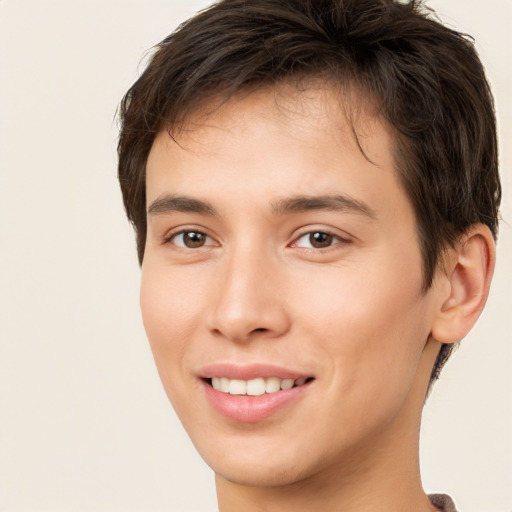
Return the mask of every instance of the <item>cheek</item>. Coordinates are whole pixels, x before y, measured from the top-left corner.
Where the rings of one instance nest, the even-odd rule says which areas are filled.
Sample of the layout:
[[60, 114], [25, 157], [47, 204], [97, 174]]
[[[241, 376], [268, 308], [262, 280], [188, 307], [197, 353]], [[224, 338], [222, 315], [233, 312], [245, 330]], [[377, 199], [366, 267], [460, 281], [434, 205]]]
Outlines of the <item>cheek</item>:
[[193, 345], [192, 340], [198, 337], [195, 331], [200, 327], [201, 308], [200, 287], [190, 286], [190, 280], [185, 279], [183, 272], [172, 272], [169, 268], [147, 265], [142, 270], [140, 297], [140, 303], [144, 325], [161, 382], [172, 406], [185, 425], [190, 423], [189, 416], [194, 413], [189, 394], [196, 388], [197, 383], [188, 370], [187, 359], [190, 355]]
[[421, 273], [411, 273], [408, 280], [400, 285], [395, 285], [401, 272], [382, 273], [379, 268], [366, 268], [366, 272], [358, 272], [351, 266], [351, 271], [333, 276], [325, 275], [323, 280], [317, 280], [316, 293], [301, 294], [301, 304], [296, 307], [307, 312], [303, 325], [309, 340], [314, 339], [318, 350], [323, 353], [328, 371], [324, 376], [326, 385], [325, 401], [317, 405], [318, 417], [332, 417], [337, 419], [325, 427], [324, 436], [334, 440], [355, 439], [363, 432], [377, 431], [394, 418], [402, 408], [413, 385], [417, 368], [428, 333], [428, 316], [425, 303], [421, 294]]
[[198, 326], [199, 307], [201, 300], [197, 293], [191, 293], [195, 287], [184, 288], [187, 284], [179, 273], [163, 269], [156, 270], [148, 263], [143, 265], [141, 280], [140, 303], [143, 321], [147, 335], [160, 376], [167, 391], [171, 381], [181, 376], [183, 360], [189, 340], [193, 338], [193, 332]]
[[194, 284], [194, 275], [158, 262], [153, 262], [150, 255], [144, 260], [141, 277], [140, 304], [144, 323], [150, 342], [154, 340], [159, 343], [177, 343], [195, 323], [190, 320], [198, 315], [198, 310], [203, 302], [204, 291], [199, 283]]
[[375, 389], [382, 385], [400, 387], [405, 379], [411, 380], [429, 332], [428, 325], [427, 303], [421, 292], [422, 277], [421, 266], [411, 257], [411, 269], [404, 269], [403, 265], [393, 264], [393, 258], [382, 259], [373, 265], [352, 265], [344, 269], [335, 269], [318, 275], [299, 290], [297, 309], [308, 313], [304, 317], [304, 325], [329, 357], [338, 379], [342, 379], [347, 392], [351, 387]]

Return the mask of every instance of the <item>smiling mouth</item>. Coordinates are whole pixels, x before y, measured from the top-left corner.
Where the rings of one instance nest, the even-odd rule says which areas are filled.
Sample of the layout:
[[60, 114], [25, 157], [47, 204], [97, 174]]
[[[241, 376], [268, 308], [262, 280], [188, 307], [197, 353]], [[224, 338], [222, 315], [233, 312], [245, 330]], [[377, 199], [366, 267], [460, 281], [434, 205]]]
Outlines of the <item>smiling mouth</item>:
[[314, 380], [314, 377], [294, 379], [282, 379], [277, 377], [263, 378], [257, 378], [248, 380], [236, 379], [230, 379], [226, 377], [214, 377], [203, 379], [215, 390], [226, 394], [235, 395], [260, 396], [266, 394], [276, 393], [282, 390], [288, 390], [296, 387], [303, 386]]

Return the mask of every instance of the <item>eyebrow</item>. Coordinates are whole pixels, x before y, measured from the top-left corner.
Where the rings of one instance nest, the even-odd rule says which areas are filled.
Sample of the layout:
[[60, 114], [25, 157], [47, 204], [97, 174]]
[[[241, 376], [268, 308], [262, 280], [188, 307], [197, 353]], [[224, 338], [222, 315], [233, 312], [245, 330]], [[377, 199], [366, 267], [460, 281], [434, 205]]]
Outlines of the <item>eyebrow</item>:
[[214, 207], [206, 201], [198, 200], [193, 198], [182, 196], [165, 195], [152, 202], [147, 211], [149, 215], [159, 215], [173, 212], [194, 213], [211, 216], [217, 216], [218, 214]]
[[356, 213], [373, 219], [377, 218], [376, 212], [364, 202], [357, 200], [345, 195], [322, 195], [320, 196], [296, 196], [289, 198], [284, 198], [273, 204], [273, 211], [275, 214], [282, 215], [293, 213], [305, 212], [315, 210], [321, 210]]
[[[272, 204], [272, 212], [276, 215], [285, 215], [293, 213], [301, 213], [309, 211], [321, 210], [356, 213], [374, 219], [377, 217], [376, 212], [365, 203], [345, 195], [330, 195], [312, 196], [303, 195], [287, 198], [283, 198]], [[216, 209], [208, 202], [185, 196], [164, 195], [151, 203], [147, 210], [149, 215], [160, 215], [174, 212], [193, 213], [209, 216], [218, 216]]]

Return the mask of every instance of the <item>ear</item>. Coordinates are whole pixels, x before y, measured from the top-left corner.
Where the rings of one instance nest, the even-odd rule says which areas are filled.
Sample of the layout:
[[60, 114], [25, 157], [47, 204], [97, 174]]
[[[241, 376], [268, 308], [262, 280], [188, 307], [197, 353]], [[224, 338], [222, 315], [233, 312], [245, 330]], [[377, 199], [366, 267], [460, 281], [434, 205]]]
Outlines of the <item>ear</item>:
[[451, 343], [459, 341], [467, 335], [478, 319], [485, 305], [488, 295], [495, 264], [495, 243], [492, 235], [488, 227], [482, 224], [474, 224], [457, 242], [455, 247], [449, 249], [444, 260], [444, 266], [438, 270], [438, 278], [443, 282], [439, 288], [441, 294], [431, 333], [433, 338], [442, 343]]

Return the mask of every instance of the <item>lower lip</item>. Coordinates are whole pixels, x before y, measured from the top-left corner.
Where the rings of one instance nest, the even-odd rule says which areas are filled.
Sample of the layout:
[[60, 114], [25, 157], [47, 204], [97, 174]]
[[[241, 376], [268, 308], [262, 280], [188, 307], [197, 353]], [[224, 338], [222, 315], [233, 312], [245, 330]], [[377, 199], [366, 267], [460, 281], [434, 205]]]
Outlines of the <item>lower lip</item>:
[[232, 420], [239, 422], [252, 423], [264, 420], [275, 414], [280, 410], [290, 405], [301, 397], [309, 386], [309, 383], [286, 390], [282, 390], [274, 393], [268, 393], [258, 396], [236, 395], [232, 395], [216, 390], [205, 381], [204, 386], [206, 396], [213, 408], [222, 415]]

